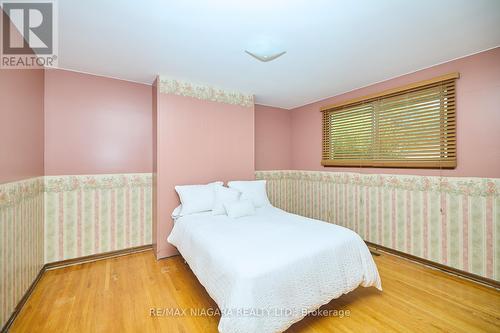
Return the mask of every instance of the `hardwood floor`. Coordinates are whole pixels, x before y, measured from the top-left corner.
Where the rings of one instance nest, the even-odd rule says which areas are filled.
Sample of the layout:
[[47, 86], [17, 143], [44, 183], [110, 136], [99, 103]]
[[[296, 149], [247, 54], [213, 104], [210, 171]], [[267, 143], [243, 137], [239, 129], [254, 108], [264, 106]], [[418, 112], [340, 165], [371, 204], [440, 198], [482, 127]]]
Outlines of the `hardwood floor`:
[[[11, 332], [216, 332], [219, 316], [184, 316], [180, 313], [166, 314], [156, 310], [157, 316], [150, 316], [151, 308], [172, 309], [216, 309], [216, 305], [211, 299], [180, 256], [156, 261], [151, 251], [57, 269], [46, 272], [11, 328]], [[416, 264], [392, 255], [383, 253], [375, 258], [382, 280], [384, 291], [380, 292], [373, 288], [360, 288], [325, 305], [322, 309], [343, 310], [344, 316], [307, 317], [290, 328], [288, 332], [500, 332], [500, 292], [496, 290]]]

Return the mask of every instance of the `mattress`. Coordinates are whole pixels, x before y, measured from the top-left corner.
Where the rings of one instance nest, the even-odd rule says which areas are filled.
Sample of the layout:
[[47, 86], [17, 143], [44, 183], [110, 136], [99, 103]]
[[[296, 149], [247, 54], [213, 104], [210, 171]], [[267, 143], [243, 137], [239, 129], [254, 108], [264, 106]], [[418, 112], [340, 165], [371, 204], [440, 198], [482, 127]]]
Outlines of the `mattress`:
[[373, 286], [381, 290], [381, 281], [374, 261], [365, 243], [355, 232], [340, 226], [288, 213], [271, 206], [258, 209], [255, 215], [233, 219], [225, 215], [214, 216], [209, 212], [190, 215], [178, 218], [168, 239], [180, 252], [200, 282], [219, 307], [221, 315], [218, 330], [223, 333], [262, 333], [281, 332], [314, 310], [334, 299], [353, 290], [359, 286], [368, 287]]

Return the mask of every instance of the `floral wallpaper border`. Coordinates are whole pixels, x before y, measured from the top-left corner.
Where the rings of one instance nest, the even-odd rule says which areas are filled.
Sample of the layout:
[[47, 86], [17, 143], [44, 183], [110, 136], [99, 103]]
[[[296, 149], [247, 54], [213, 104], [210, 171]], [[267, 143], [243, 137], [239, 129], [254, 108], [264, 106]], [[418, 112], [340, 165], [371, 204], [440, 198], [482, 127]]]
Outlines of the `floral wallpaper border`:
[[365, 240], [468, 272], [499, 281], [500, 277], [500, 179], [490, 178], [432, 177], [423, 176], [370, 174], [285, 170], [281, 171], [256, 171], [256, 179], [267, 179], [267, 191], [273, 205], [293, 213], [337, 224], [354, 230]]
[[372, 174], [346, 173], [313, 171], [303, 171], [286, 170], [282, 171], [256, 171], [256, 178], [275, 179], [288, 179], [316, 181], [324, 181], [333, 182], [341, 184], [355, 184], [361, 186], [370, 186], [390, 188], [395, 188], [403, 190], [432, 191], [446, 192], [452, 194], [462, 194], [486, 196], [500, 194], [500, 179], [495, 179], [471, 177], [469, 178], [459, 177], [419, 176], [406, 175]]
[[168, 93], [183, 96], [196, 98], [201, 100], [205, 100], [248, 107], [254, 107], [254, 96], [240, 93], [238, 92], [233, 92], [208, 86], [190, 83], [189, 82], [181, 81], [161, 76], [159, 79], [159, 89], [160, 93]]
[[24, 200], [28, 198], [32, 198], [37, 196], [44, 191], [44, 177], [38, 177], [4, 184], [0, 184], [0, 208], [7, 207], [18, 204]]
[[152, 187], [152, 174], [148, 173], [141, 173], [137, 174], [110, 174], [88, 175], [51, 176], [45, 176], [45, 192], [61, 192], [79, 190], [115, 189], [127, 186], [134, 187]]

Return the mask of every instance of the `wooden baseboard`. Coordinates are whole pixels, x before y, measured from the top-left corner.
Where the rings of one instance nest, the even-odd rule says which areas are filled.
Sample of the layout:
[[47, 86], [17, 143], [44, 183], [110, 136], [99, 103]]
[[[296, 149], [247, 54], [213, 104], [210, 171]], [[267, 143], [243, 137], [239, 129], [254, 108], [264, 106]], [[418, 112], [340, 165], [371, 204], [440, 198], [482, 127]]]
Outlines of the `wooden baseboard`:
[[451, 274], [479, 283], [486, 285], [493, 288], [500, 289], [500, 282], [495, 280], [457, 269], [438, 263], [422, 258], [376, 244], [371, 242], [365, 241], [371, 251], [378, 252], [384, 252], [416, 262], [432, 268], [435, 268], [445, 272]]
[[152, 245], [151, 244], [129, 248], [115, 251], [111, 251], [92, 255], [59, 261], [49, 263], [45, 265], [45, 270], [50, 270], [58, 268], [80, 264], [99, 260], [108, 259], [113, 257], [117, 257], [139, 252], [147, 251], [152, 249]]
[[45, 271], [68, 266], [112, 258], [131, 254], [151, 250], [153, 245], [144, 245], [141, 246], [102, 253], [81, 257], [54, 262], [43, 265], [36, 277], [17, 305], [14, 311], [0, 331], [2, 333], [7, 333], [36, 286], [43, 275]]

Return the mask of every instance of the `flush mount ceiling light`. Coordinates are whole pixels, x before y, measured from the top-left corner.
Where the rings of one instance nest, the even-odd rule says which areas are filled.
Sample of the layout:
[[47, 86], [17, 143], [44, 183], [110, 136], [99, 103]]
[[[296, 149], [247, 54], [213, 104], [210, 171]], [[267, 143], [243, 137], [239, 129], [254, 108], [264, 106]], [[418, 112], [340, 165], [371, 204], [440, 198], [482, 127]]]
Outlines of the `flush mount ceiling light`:
[[253, 53], [247, 50], [245, 50], [246, 53], [258, 60], [262, 62], [268, 62], [273, 60], [285, 54], [286, 52], [287, 51], [278, 52], [280, 53], [270, 54], [261, 54], [263, 55]]

